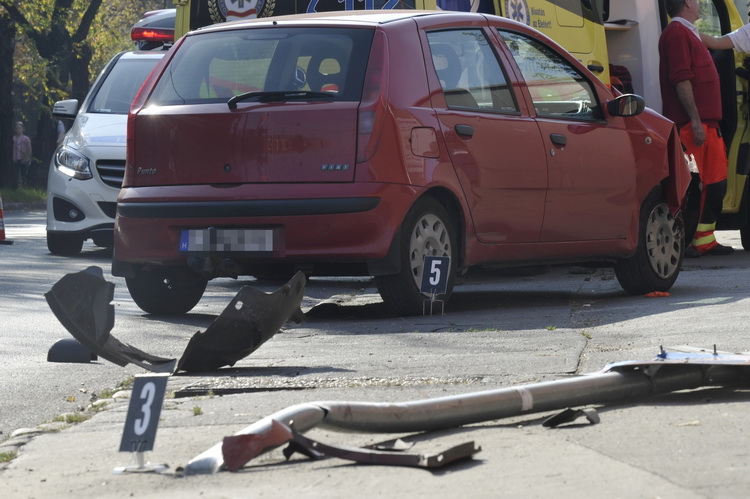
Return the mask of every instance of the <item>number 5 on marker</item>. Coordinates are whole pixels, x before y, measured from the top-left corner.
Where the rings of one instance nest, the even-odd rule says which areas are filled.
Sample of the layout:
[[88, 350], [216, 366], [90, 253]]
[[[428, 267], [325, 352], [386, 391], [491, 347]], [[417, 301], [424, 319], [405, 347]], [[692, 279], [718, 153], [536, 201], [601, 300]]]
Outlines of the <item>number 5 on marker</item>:
[[450, 266], [450, 257], [446, 257], [424, 256], [423, 272], [420, 290], [422, 293], [435, 294], [445, 294], [447, 287], [447, 283]]
[[139, 375], [135, 377], [120, 448], [120, 452], [145, 452], [153, 449], [155, 437], [169, 374], [150, 374], [148, 375]]

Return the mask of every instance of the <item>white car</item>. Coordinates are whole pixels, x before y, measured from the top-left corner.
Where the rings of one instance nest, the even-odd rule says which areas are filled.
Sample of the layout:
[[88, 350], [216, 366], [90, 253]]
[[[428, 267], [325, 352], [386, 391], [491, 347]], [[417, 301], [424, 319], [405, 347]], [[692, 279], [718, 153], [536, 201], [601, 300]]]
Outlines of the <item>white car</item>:
[[57, 119], [75, 118], [74, 123], [57, 148], [50, 164], [47, 187], [47, 245], [50, 252], [57, 255], [76, 255], [81, 251], [85, 240], [91, 239], [96, 246], [111, 248], [117, 197], [121, 187], [125, 167], [126, 151], [126, 127], [130, 104], [146, 78], [167, 51], [122, 52], [113, 57], [98, 77], [77, 113], [78, 101], [74, 99], [56, 102], [52, 113]]

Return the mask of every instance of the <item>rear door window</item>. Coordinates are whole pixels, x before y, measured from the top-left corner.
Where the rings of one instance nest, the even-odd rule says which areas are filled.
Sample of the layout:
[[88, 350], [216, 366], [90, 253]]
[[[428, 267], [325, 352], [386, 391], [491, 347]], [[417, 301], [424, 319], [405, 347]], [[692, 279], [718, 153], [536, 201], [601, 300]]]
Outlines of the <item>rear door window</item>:
[[272, 28], [218, 32], [189, 36], [181, 46], [157, 85], [148, 104], [165, 105], [195, 104], [227, 101], [231, 97], [252, 92], [269, 95], [273, 93], [294, 92], [322, 92], [337, 101], [359, 101], [373, 33], [370, 29], [284, 28]]
[[478, 110], [508, 112], [516, 112], [518, 109], [505, 74], [483, 31], [479, 29], [466, 29], [431, 32], [427, 34], [434, 68], [439, 80], [449, 108], [466, 108]]

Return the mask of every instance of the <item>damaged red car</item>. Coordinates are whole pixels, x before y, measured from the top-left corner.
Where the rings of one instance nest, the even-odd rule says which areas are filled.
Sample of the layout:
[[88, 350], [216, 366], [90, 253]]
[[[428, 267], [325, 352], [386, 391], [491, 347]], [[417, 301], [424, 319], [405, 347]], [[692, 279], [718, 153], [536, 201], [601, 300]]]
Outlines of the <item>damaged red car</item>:
[[492, 263], [514, 266], [587, 262], [612, 266], [624, 290], [633, 294], [670, 290], [679, 273], [685, 245], [680, 211], [691, 178], [672, 123], [645, 107], [642, 97], [614, 93], [553, 41], [525, 25], [491, 15], [434, 11], [361, 11], [280, 17], [222, 24], [191, 32], [177, 42], [144, 85], [132, 105], [128, 121], [127, 165], [117, 207], [113, 275], [125, 277], [130, 294], [141, 309], [154, 314], [181, 314], [196, 306], [211, 278], [242, 275], [283, 276], [301, 270], [309, 275], [373, 275], [385, 304], [396, 314], [420, 314], [429, 295], [422, 283], [426, 257], [441, 256], [448, 287], [441, 299], [448, 300], [457, 274], [473, 266]]

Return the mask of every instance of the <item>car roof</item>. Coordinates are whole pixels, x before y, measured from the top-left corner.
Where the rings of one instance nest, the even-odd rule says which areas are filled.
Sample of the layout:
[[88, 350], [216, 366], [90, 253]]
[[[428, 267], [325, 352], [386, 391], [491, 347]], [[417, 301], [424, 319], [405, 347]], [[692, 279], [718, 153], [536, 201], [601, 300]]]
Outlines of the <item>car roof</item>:
[[339, 23], [351, 25], [371, 26], [420, 17], [448, 17], [452, 19], [461, 16], [484, 17], [483, 14], [452, 11], [428, 10], [384, 9], [374, 9], [370, 10], [340, 11], [298, 14], [233, 21], [201, 27], [197, 31], [217, 31], [247, 27], [269, 25], [279, 25], [288, 23], [303, 24], [310, 22], [316, 24], [322, 22], [335, 24]]
[[162, 57], [168, 52], [165, 50], [152, 50], [150, 51], [126, 51], [121, 54], [120, 59], [124, 59], [126, 60], [131, 59], [135, 59], [152, 58], [157, 59]]
[[137, 27], [150, 27], [173, 28], [175, 24], [176, 9], [162, 9], [146, 12], [143, 17], [132, 26]]

